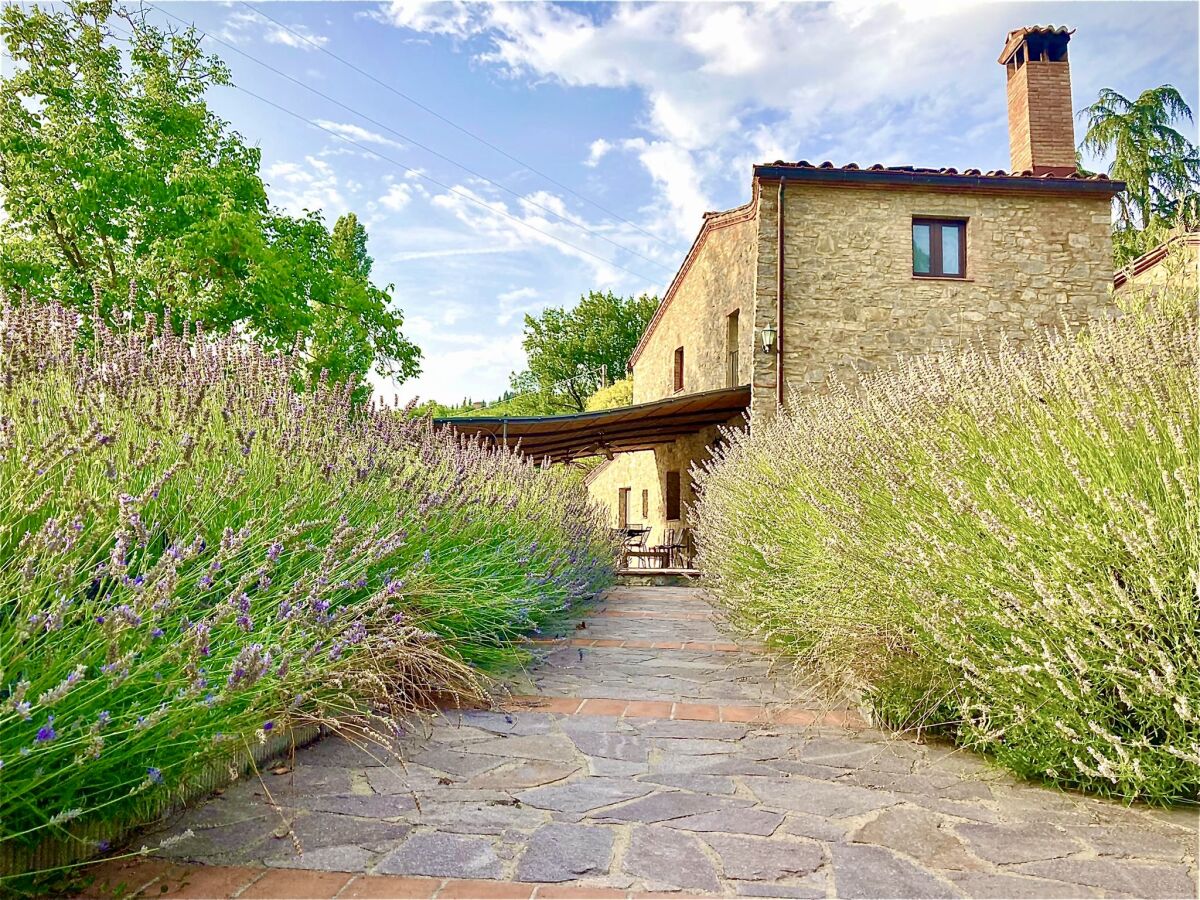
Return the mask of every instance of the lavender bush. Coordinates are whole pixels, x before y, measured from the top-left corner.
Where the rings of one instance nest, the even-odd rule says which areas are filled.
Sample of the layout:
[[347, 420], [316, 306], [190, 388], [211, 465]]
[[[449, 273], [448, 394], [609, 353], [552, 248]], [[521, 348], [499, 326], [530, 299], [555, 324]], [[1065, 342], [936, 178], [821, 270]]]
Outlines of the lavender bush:
[[0, 841], [10, 851], [49, 839], [68, 840], [91, 821], [135, 823], [197, 775], [298, 723], [360, 726], [384, 742], [407, 714], [449, 694], [478, 696], [479, 672], [519, 659], [517, 639], [544, 626], [605, 585], [613, 575], [613, 546], [582, 490], [512, 454], [457, 441], [395, 411], [356, 409], [346, 390], [323, 383], [310, 392], [295, 389], [302, 369], [234, 338], [213, 339], [195, 332], [113, 331], [54, 304], [25, 303], [0, 309], [0, 779]]
[[1189, 303], [1162, 303], [1073, 335], [1046, 336], [1030, 348], [917, 359], [824, 396], [799, 399], [786, 414], [738, 436], [699, 476], [703, 496], [696, 510], [700, 557], [714, 591], [747, 624], [837, 686], [857, 693], [880, 721], [902, 729], [939, 728], [1024, 775], [1120, 797], [1167, 801], [1196, 800], [1200, 792], [1200, 608], [1197, 604], [1200, 437], [1197, 380], [1200, 357], [1195, 311], [1170, 316], [1162, 310], [1195, 308], [1195, 289]]

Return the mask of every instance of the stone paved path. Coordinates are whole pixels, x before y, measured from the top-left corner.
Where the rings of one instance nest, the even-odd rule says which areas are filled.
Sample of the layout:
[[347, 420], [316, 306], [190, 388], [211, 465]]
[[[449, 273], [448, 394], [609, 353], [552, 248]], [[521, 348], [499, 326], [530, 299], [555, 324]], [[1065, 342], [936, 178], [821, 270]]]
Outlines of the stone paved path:
[[[327, 739], [298, 753], [293, 772], [243, 781], [145, 837], [146, 844], [192, 832], [165, 851], [173, 860], [100, 868], [101, 882], [120, 880], [149, 896], [289, 897], [601, 897], [672, 891], [674, 896], [847, 897], [1196, 897], [1197, 812], [1126, 807], [1017, 782], [978, 759], [944, 745], [897, 740], [868, 729], [847, 711], [826, 712], [804, 689], [772, 676], [766, 660], [722, 634], [702, 593], [688, 588], [616, 588], [569, 639], [540, 647], [546, 662], [512, 683], [510, 710], [446, 715], [405, 747], [406, 770], [391, 768], [343, 740]], [[287, 815], [302, 855], [264, 798], [267, 790]]]

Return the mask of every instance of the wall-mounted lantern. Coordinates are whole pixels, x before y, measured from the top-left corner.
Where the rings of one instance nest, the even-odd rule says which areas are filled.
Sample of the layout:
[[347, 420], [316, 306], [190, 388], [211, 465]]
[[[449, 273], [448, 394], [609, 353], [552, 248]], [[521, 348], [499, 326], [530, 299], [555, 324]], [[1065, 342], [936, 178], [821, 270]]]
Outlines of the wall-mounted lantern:
[[776, 330], [772, 325], [768, 325], [760, 329], [760, 338], [762, 351], [768, 355], [774, 351], [777, 334]]

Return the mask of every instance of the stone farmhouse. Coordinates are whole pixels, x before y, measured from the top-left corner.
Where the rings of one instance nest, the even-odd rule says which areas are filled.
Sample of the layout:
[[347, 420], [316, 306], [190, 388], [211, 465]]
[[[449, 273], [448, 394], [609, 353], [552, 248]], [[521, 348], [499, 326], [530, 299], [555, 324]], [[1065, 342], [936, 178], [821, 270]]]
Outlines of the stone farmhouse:
[[609, 510], [612, 525], [649, 527], [648, 545], [679, 542], [694, 495], [688, 468], [706, 457], [721, 428], [771, 416], [791, 398], [915, 354], [1006, 338], [1020, 343], [1044, 327], [1101, 316], [1112, 301], [1111, 200], [1124, 185], [1077, 169], [1066, 27], [1034, 26], [1008, 33], [999, 59], [1006, 82], [1012, 171], [797, 162], [755, 165], [747, 204], [708, 215], [631, 359], [634, 406], [600, 413], [521, 420], [459, 420], [461, 427], [557, 460], [600, 454], [607, 458], [588, 478], [589, 493]]

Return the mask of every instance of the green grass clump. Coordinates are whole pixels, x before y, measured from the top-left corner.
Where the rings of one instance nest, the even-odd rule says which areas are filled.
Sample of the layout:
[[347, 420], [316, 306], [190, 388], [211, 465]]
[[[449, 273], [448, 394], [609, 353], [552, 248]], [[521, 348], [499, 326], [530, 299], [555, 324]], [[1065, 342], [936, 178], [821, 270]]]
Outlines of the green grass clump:
[[896, 728], [937, 728], [1024, 776], [1109, 795], [1163, 802], [1195, 800], [1200, 792], [1200, 608], [1197, 604], [1200, 431], [1197, 409], [1198, 334], [1195, 315], [1144, 314], [1094, 324], [1076, 335], [1045, 336], [1028, 347], [917, 359], [825, 396], [800, 399], [773, 422], [756, 422], [697, 474], [702, 494], [696, 512], [700, 561], [716, 594], [747, 624], [839, 688], [856, 694], [880, 721]]
[[615, 548], [580, 486], [505, 451], [486, 450], [397, 412], [356, 408], [343, 388], [294, 389], [301, 369], [238, 338], [111, 331], [54, 304], [28, 304], [0, 308], [0, 853], [10, 859], [45, 841], [97, 833], [96, 822], [125, 826], [153, 815], [203, 773], [298, 723], [363, 728], [387, 745], [408, 715], [448, 696], [481, 697], [481, 673], [522, 659], [517, 640], [553, 623], [612, 580]]

